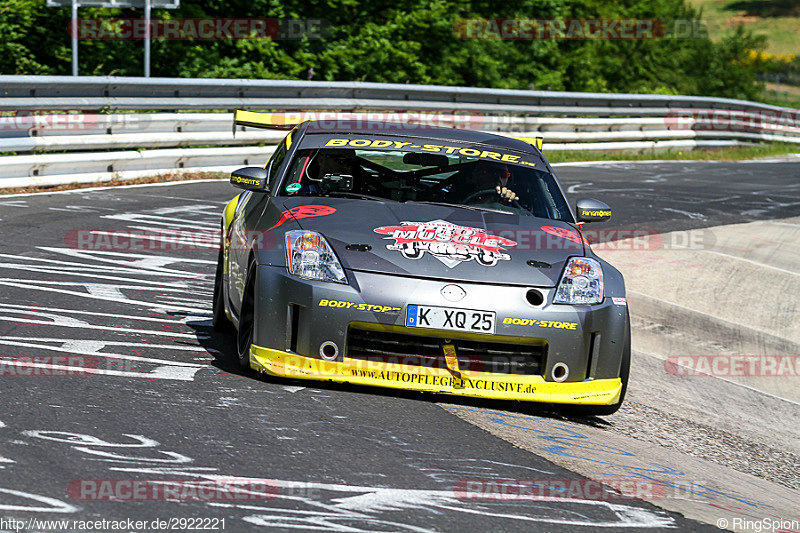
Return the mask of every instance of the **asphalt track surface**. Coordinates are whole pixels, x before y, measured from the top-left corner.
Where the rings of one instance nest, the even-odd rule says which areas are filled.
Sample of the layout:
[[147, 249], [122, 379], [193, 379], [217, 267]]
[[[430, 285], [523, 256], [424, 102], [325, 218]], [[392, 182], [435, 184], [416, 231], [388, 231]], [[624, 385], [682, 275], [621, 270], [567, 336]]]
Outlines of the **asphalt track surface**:
[[[210, 530], [246, 531], [261, 527], [338, 531], [503, 530], [580, 531], [594, 529], [636, 531], [669, 529], [719, 531], [637, 500], [577, 499], [503, 501], [459, 499], [459, 488], [467, 480], [528, 480], [545, 487], [581, 477], [470, 425], [437, 406], [434, 398], [385, 390], [268, 379], [239, 373], [229, 362], [234, 340], [211, 331], [209, 312], [216, 254], [213, 232], [223, 205], [236, 193], [226, 182], [207, 182], [0, 198], [0, 530], [10, 529], [8, 518], [26, 521], [27, 530], [56, 530], [29, 520], [142, 520], [147, 526], [128, 530], [153, 531], [153, 519], [207, 519], [202, 523], [172, 522], [180, 530], [192, 525]], [[624, 164], [595, 167], [562, 166], [556, 169], [572, 201], [587, 194], [611, 203], [616, 215], [606, 228], [645, 228], [666, 231], [800, 215], [800, 163], [704, 163]], [[81, 231], [92, 231], [95, 240], [109, 231], [159, 235], [175, 231], [182, 244], [161, 240], [132, 242], [145, 250], [130, 250], [118, 244], [102, 250], [80, 250]], [[244, 487], [246, 499], [231, 500], [231, 492], [197, 493], [199, 482]], [[465, 400], [456, 404], [528, 411], [533, 407]]]

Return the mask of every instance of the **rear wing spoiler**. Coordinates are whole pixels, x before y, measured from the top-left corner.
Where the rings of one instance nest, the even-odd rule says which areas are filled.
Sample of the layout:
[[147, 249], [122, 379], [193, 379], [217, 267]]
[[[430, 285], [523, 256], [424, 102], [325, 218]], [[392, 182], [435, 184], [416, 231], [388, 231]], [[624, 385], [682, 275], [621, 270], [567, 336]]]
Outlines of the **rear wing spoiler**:
[[236, 110], [234, 115], [233, 128], [233, 133], [235, 136], [236, 126], [243, 126], [263, 129], [286, 130], [291, 130], [303, 122], [310, 119], [301, 120], [283, 115], [253, 112], [242, 110]]
[[541, 151], [543, 146], [543, 137], [510, 137], [522, 141], [534, 146]]
[[[235, 135], [237, 125], [262, 129], [285, 130], [291, 130], [303, 122], [314, 119], [298, 120], [300, 119], [277, 114], [253, 112], [242, 110], [236, 110], [234, 115], [233, 130], [233, 134]], [[510, 137], [525, 142], [534, 146], [541, 151], [543, 144], [543, 137]]]

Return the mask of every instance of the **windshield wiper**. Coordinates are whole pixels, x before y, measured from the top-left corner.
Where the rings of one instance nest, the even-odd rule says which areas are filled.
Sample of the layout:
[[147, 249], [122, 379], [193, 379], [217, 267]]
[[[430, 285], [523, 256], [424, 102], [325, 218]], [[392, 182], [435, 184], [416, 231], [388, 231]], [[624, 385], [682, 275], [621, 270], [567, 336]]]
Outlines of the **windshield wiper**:
[[453, 207], [481, 211], [486, 211], [503, 214], [515, 214], [510, 212], [491, 208], [481, 207], [470, 205], [457, 204], [444, 202], [428, 201], [407, 201], [403, 203], [421, 204], [430, 205], [434, 205], [448, 207]]
[[351, 192], [347, 191], [332, 191], [327, 193], [321, 194], [321, 196], [336, 197], [352, 198], [372, 200], [379, 201], [393, 201], [393, 200], [386, 198], [358, 193]]

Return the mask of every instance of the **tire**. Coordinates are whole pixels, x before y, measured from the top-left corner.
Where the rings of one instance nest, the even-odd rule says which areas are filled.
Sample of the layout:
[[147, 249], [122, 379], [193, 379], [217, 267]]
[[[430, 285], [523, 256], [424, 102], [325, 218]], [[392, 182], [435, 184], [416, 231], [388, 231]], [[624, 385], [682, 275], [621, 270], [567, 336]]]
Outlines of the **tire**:
[[629, 378], [631, 357], [631, 343], [630, 320], [629, 314], [626, 310], [626, 331], [622, 353], [620, 371], [619, 376], [622, 382], [622, 387], [619, 400], [617, 403], [609, 405], [567, 406], [559, 410], [565, 414], [577, 416], [605, 416], [610, 415], [619, 410], [623, 403], [625, 398]]
[[255, 308], [254, 304], [256, 263], [251, 260], [248, 271], [239, 319], [239, 325], [237, 335], [237, 361], [238, 366], [241, 370], [246, 371], [250, 369], [250, 350], [252, 343], [255, 324]]
[[224, 257], [222, 249], [220, 249], [217, 262], [212, 303], [212, 321], [213, 327], [216, 331], [228, 333], [233, 330], [232, 324], [228, 318], [225, 311], [223, 278], [224, 274], [224, 264], [223, 266]]

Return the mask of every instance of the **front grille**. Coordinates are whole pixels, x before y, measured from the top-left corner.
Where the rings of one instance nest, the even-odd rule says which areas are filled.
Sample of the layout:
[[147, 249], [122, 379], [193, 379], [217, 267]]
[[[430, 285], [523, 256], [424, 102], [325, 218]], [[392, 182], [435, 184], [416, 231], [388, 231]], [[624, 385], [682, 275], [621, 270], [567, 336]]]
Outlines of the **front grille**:
[[458, 339], [384, 331], [376, 331], [350, 326], [347, 338], [346, 356], [352, 359], [446, 369], [447, 367], [442, 347], [445, 343], [454, 345], [458, 360], [460, 370], [523, 375], [543, 375], [547, 346], [545, 340], [531, 339], [531, 343], [521, 343]]

